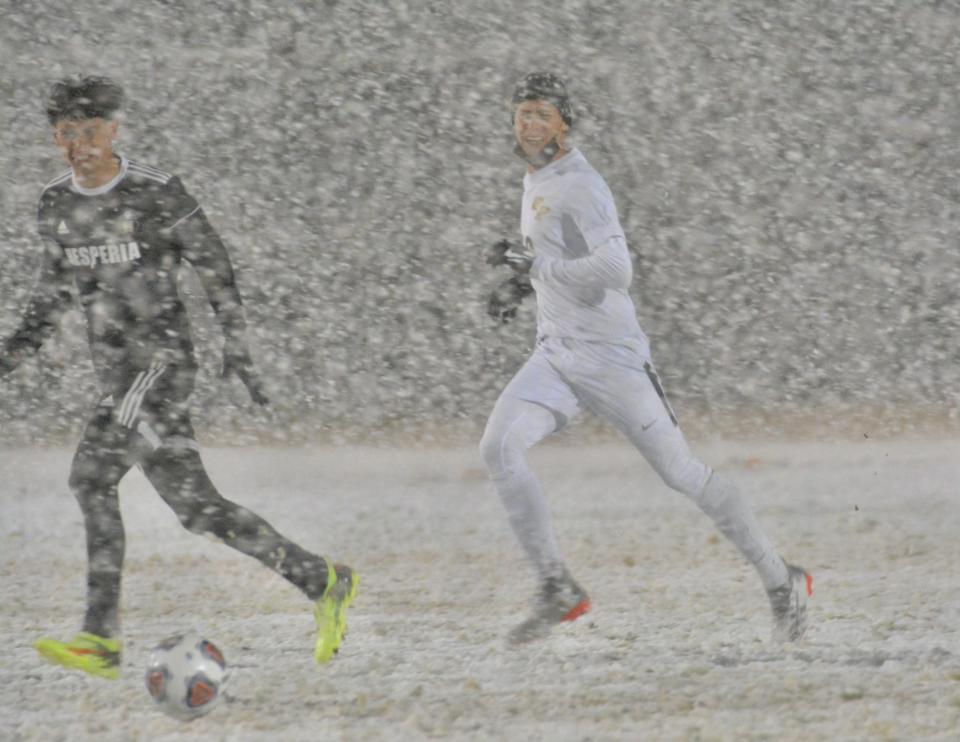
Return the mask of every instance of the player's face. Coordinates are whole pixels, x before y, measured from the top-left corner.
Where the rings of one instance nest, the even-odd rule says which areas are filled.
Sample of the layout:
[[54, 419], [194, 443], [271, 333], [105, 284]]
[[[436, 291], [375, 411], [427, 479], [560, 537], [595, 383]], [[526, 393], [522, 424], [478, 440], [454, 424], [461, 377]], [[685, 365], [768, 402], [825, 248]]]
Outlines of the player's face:
[[113, 168], [113, 142], [116, 137], [118, 125], [116, 121], [108, 121], [100, 118], [74, 120], [60, 120], [54, 126], [54, 139], [64, 158], [80, 178], [95, 179], [98, 173]]
[[534, 100], [521, 102], [516, 108], [514, 114], [514, 132], [518, 143], [528, 157], [537, 155], [548, 144], [555, 138], [561, 149], [568, 128], [556, 107], [551, 103], [545, 100]]

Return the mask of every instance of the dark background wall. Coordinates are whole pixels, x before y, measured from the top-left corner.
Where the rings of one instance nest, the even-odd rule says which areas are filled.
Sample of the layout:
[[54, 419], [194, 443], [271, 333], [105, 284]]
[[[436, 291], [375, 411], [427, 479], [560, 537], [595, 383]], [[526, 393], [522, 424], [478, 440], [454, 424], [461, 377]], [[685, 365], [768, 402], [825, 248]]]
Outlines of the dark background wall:
[[[691, 433], [754, 436], [957, 431], [960, 394], [960, 158], [957, 95], [960, 7], [944, 2], [589, 2], [467, 2], [337, 1], [301, 3], [166, 1], [62, 4], [0, 0], [0, 208], [0, 336], [14, 330], [33, 285], [39, 258], [33, 218], [40, 187], [63, 170], [42, 111], [49, 82], [72, 72], [110, 74], [126, 87], [129, 99], [119, 149], [143, 162], [179, 173], [231, 247], [250, 319], [253, 349], [274, 401], [268, 411], [252, 411], [239, 385], [216, 382], [219, 341], [195, 280], [187, 280], [203, 367], [195, 405], [203, 439], [218, 443], [475, 438], [499, 391], [531, 349], [535, 329], [531, 306], [510, 326], [497, 327], [484, 315], [485, 294], [501, 275], [485, 267], [478, 253], [490, 240], [517, 234], [522, 166], [511, 153], [508, 99], [513, 82], [530, 69], [554, 69], [567, 79], [578, 118], [575, 141], [611, 185], [638, 266], [632, 292], [670, 395]], [[0, 441], [10, 444], [62, 442], [76, 436], [97, 394], [78, 313], [71, 313], [58, 340], [0, 385]]]

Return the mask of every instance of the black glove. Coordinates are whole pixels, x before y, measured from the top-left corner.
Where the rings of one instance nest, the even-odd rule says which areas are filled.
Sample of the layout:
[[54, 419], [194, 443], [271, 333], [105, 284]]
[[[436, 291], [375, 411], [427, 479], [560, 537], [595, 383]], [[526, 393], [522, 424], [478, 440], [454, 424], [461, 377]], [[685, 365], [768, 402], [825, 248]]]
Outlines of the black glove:
[[533, 288], [526, 277], [519, 275], [514, 275], [499, 284], [491, 293], [488, 300], [487, 311], [490, 316], [502, 323], [507, 323], [515, 317], [518, 309], [524, 298], [533, 292]]
[[490, 246], [486, 251], [485, 262], [490, 266], [507, 265], [518, 274], [525, 275], [529, 273], [534, 257], [532, 246], [527, 245], [503, 239]]
[[247, 349], [235, 343], [228, 342], [224, 349], [223, 362], [221, 373], [221, 377], [225, 379], [235, 373], [247, 389], [252, 400], [259, 405], [264, 406], [268, 404], [269, 400], [263, 390], [263, 383], [253, 368], [253, 362]]

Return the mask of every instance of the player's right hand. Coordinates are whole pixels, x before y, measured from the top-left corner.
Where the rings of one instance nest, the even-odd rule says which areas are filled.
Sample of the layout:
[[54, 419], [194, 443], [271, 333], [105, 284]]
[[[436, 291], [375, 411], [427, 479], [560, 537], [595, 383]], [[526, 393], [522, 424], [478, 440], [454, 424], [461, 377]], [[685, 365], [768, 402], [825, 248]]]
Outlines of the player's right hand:
[[237, 369], [236, 373], [247, 389], [252, 401], [261, 406], [266, 406], [269, 402], [269, 397], [265, 394], [262, 380], [251, 366], [242, 367]]
[[0, 357], [0, 379], [15, 370], [20, 365], [20, 355], [17, 353], [6, 353]]
[[490, 246], [485, 252], [485, 262], [492, 266], [506, 265], [519, 274], [528, 274], [534, 258], [532, 251], [522, 244], [505, 239], [502, 239]]
[[505, 256], [510, 247], [510, 241], [506, 239], [501, 239], [487, 248], [485, 252], [485, 261], [487, 265], [493, 266], [497, 266], [506, 264], [506, 260]]

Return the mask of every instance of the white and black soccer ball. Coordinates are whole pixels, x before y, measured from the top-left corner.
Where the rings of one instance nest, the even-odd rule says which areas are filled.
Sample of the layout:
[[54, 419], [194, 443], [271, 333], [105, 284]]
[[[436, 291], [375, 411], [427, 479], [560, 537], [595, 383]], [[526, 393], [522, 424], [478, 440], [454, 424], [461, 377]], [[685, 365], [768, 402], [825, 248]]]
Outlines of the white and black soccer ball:
[[175, 635], [159, 643], [152, 651], [147, 666], [145, 680], [147, 689], [158, 707], [166, 713], [176, 718], [189, 721], [209, 713], [220, 701], [227, 678], [226, 664], [223, 655], [216, 645], [195, 633]]

